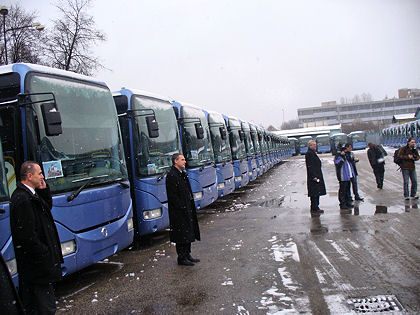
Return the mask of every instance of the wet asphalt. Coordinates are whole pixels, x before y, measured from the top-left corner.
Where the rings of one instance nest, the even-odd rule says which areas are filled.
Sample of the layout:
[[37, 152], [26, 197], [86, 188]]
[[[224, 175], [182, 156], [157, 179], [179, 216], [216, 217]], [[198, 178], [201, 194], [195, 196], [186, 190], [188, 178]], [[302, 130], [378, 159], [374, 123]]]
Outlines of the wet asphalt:
[[177, 266], [175, 247], [169, 240], [167, 231], [155, 235], [139, 249], [133, 246], [105, 260], [66, 278], [56, 286], [58, 313], [83, 314], [318, 314], [352, 314], [381, 311], [394, 314], [420, 314], [420, 213], [417, 200], [404, 201], [402, 194], [402, 176], [393, 162], [391, 149], [386, 160], [384, 190], [377, 190], [373, 173], [367, 160], [366, 150], [354, 152], [360, 158], [358, 182], [360, 195], [365, 198], [365, 202], [355, 202], [355, 208], [349, 213], [340, 212], [337, 197], [338, 187], [332, 155], [320, 154], [328, 195], [321, 197], [320, 206], [326, 212], [319, 217], [310, 217], [306, 185], [306, 170], [303, 156], [294, 157], [274, 167], [261, 177], [244, 188], [199, 211], [199, 219], [202, 241], [193, 243], [192, 255], [201, 259], [194, 267]]

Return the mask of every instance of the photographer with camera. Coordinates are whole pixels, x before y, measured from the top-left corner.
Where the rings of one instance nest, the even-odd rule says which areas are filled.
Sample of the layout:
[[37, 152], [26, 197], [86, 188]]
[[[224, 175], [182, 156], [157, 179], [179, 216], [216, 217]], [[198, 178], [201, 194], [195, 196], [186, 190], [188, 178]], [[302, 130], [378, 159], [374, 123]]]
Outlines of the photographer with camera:
[[350, 157], [347, 153], [347, 148], [341, 146], [337, 148], [337, 153], [334, 160], [336, 171], [337, 178], [339, 182], [339, 188], [338, 197], [340, 205], [340, 210], [349, 210], [353, 207], [353, 203], [351, 202], [350, 185], [351, 180], [355, 177], [355, 173]]
[[[416, 147], [415, 139], [411, 137], [407, 140], [407, 145], [401, 148], [398, 154], [398, 158], [402, 159], [401, 169], [403, 177], [404, 197], [407, 201], [411, 196], [411, 198], [418, 199], [419, 197], [417, 194], [417, 177], [415, 167], [415, 161], [419, 160], [419, 153]], [[409, 180], [411, 180], [411, 187], [410, 196], [409, 195]]]

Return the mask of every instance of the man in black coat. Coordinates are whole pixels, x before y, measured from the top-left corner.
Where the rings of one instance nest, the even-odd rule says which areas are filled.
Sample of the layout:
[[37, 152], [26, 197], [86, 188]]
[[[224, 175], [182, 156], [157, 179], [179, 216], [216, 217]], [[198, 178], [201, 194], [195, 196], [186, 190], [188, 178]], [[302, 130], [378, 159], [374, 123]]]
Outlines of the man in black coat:
[[316, 151], [317, 145], [315, 140], [310, 140], [308, 146], [308, 150], [305, 156], [305, 159], [307, 171], [307, 183], [308, 195], [311, 201], [311, 215], [319, 215], [325, 212], [319, 208], [319, 197], [322, 195], [326, 195], [326, 190], [321, 167], [322, 167], [321, 161], [317, 155]]
[[15, 315], [25, 315], [24, 311], [23, 306], [19, 297], [17, 293], [11, 276], [9, 272], [8, 267], [0, 251], [0, 286], [1, 290], [0, 299], [0, 309], [2, 314]]
[[191, 257], [191, 243], [196, 240], [200, 240], [200, 234], [195, 205], [191, 188], [185, 168], [186, 161], [182, 154], [177, 153], [172, 156], [172, 161], [173, 165], [168, 173], [166, 180], [166, 184], [170, 225], [170, 241], [176, 243], [176, 249], [178, 257], [177, 261], [179, 265], [192, 266], [201, 260]]
[[12, 237], [18, 267], [20, 292], [25, 310], [29, 314], [54, 314], [56, 310], [54, 291], [52, 283], [61, 279], [61, 264], [63, 260], [60, 242], [56, 227], [51, 213], [52, 201], [50, 190], [44, 179], [40, 166], [36, 162], [28, 161], [22, 164], [20, 171], [21, 181], [12, 195], [10, 203], [10, 220]]
[[383, 185], [385, 168], [384, 169], [385, 162], [383, 153], [381, 151], [377, 145], [372, 143], [368, 143], [368, 148], [367, 153], [368, 159], [373, 170], [376, 179], [377, 187], [377, 188], [382, 189], [383, 189]]

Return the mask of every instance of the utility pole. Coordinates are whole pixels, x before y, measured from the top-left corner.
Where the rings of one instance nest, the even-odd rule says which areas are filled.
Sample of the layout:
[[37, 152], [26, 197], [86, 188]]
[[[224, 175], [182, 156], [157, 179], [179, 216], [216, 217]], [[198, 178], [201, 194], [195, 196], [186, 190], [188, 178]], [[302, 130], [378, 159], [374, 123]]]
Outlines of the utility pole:
[[282, 109], [283, 117], [282, 123], [284, 126], [285, 120], [285, 113], [284, 108]]

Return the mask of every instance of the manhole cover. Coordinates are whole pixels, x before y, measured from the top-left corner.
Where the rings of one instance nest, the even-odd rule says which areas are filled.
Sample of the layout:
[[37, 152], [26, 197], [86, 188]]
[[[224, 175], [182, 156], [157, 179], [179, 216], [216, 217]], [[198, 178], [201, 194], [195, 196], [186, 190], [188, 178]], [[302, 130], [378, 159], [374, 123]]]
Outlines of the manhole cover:
[[351, 298], [346, 301], [353, 310], [358, 313], [385, 313], [389, 312], [389, 313], [397, 311], [402, 311], [404, 310], [401, 304], [398, 300], [395, 295], [381, 295], [377, 296], [368, 297], [360, 298]]

